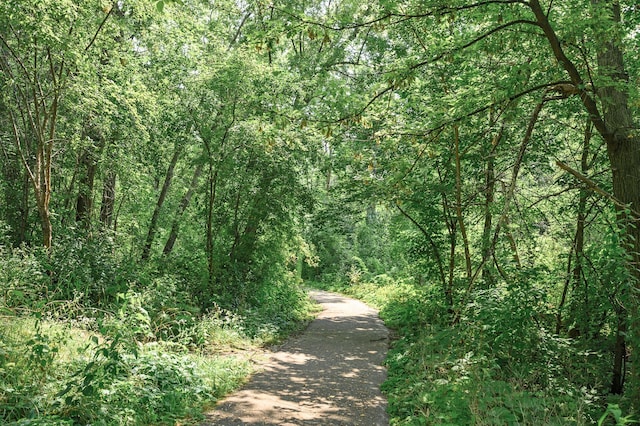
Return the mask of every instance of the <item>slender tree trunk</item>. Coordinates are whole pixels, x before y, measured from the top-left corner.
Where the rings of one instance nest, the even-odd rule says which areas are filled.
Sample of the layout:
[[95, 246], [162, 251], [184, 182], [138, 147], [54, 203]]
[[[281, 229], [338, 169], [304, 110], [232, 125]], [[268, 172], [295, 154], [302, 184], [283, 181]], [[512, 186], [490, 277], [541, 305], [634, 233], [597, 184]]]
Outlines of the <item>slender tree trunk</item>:
[[242, 185], [240, 185], [236, 194], [234, 205], [233, 222], [233, 228], [234, 240], [231, 247], [229, 251], [229, 257], [231, 266], [237, 262], [236, 255], [236, 251], [241, 241], [243, 235], [240, 231], [239, 214], [241, 197], [242, 193]]
[[51, 215], [49, 207], [51, 194], [51, 174], [53, 142], [55, 138], [55, 119], [57, 115], [57, 99], [53, 100], [50, 111], [44, 110], [38, 111], [47, 118], [42, 118], [42, 122], [31, 121], [33, 133], [37, 135], [36, 142], [35, 162], [32, 166], [28, 159], [31, 155], [28, 149], [28, 143], [23, 148], [24, 136], [19, 129], [20, 123], [27, 120], [19, 121], [15, 115], [11, 112], [14, 141], [22, 162], [32, 186], [40, 219], [43, 246], [48, 249], [52, 246], [52, 230]]
[[[579, 288], [583, 283], [585, 287], [584, 292], [584, 323], [581, 331], [584, 336], [590, 336], [591, 330], [589, 317], [590, 313], [588, 297], [588, 281], [582, 279], [583, 274], [584, 254], [585, 237], [586, 215], [586, 207], [589, 193], [587, 188], [581, 186], [579, 197], [574, 250], [575, 262], [572, 273], [573, 277], [573, 284], [574, 288]], [[581, 157], [581, 173], [587, 176], [589, 168], [590, 142], [592, 134], [592, 123], [588, 122], [585, 128], [583, 144], [583, 151]]]
[[30, 203], [30, 183], [29, 176], [26, 169], [23, 174], [23, 185], [22, 214], [18, 236], [18, 240], [22, 242], [26, 241], [27, 235], [27, 231], [29, 227]]
[[[33, 189], [41, 225], [43, 247], [49, 249], [52, 244], [52, 231], [51, 214], [49, 205], [51, 196], [52, 159], [57, 123], [59, 101], [62, 89], [60, 77], [64, 64], [60, 64], [60, 69], [49, 67], [47, 76], [41, 78], [36, 76], [33, 81], [21, 59], [12, 52], [12, 56], [0, 55], [0, 69], [8, 75], [15, 78], [12, 91], [17, 109], [8, 109], [14, 144], [23, 166], [27, 172]], [[34, 45], [31, 53], [34, 64], [34, 69], [38, 69], [38, 61], [43, 53], [52, 65], [53, 61], [50, 51]], [[20, 75], [14, 74], [11, 61], [19, 65]], [[46, 96], [42, 91], [42, 85], [50, 86], [50, 92]], [[7, 44], [0, 33], [0, 41], [6, 46]], [[35, 142], [33, 147], [31, 141]], [[22, 82], [17, 81], [22, 78]]]
[[[236, 121], [236, 115], [237, 99], [234, 99], [231, 114], [231, 118], [228, 124], [226, 124], [224, 132], [220, 140], [220, 144], [214, 153], [210, 137], [203, 137], [208, 160], [208, 179], [207, 210], [205, 248], [205, 252], [207, 256], [209, 289], [215, 292], [215, 267], [214, 238], [215, 236], [213, 218], [214, 220], [214, 209], [216, 201], [219, 176], [220, 170], [226, 158], [226, 146], [230, 131]], [[200, 132], [201, 136], [204, 133]]]
[[175, 168], [181, 152], [181, 147], [177, 144], [166, 173], [163, 185], [160, 192], [150, 223], [141, 258], [142, 262], [148, 260], [155, 235], [161, 210], [165, 200], [173, 178]]
[[[589, 197], [589, 189], [583, 185], [580, 189], [578, 201], [578, 212], [576, 220], [576, 229], [567, 266], [567, 271], [571, 273], [571, 278], [567, 277], [565, 282], [556, 317], [556, 334], [559, 334], [562, 329], [562, 311], [566, 302], [569, 291], [569, 285], [572, 281], [574, 290], [582, 284], [584, 257], [584, 236], [586, 225], [587, 205], [587, 201]], [[588, 120], [584, 130], [584, 137], [582, 145], [582, 155], [580, 161], [580, 171], [583, 175], [587, 175], [590, 167], [589, 160], [593, 124]], [[585, 281], [585, 303], [584, 316], [588, 316], [589, 311], [588, 300], [586, 296], [589, 284]], [[588, 321], [582, 326], [585, 336], [589, 334]], [[575, 263], [572, 267], [572, 258], [575, 258]]]
[[[453, 298], [455, 263], [455, 255], [457, 244], [457, 221], [450, 211], [448, 199], [446, 192], [441, 192], [441, 200], [445, 224], [446, 222], [449, 239], [448, 279], [444, 291], [445, 302], [449, 313], [454, 314], [454, 302]], [[441, 184], [445, 184], [440, 170], [438, 170], [439, 178]]]
[[472, 274], [472, 267], [469, 243], [463, 216], [462, 211], [462, 177], [460, 151], [460, 145], [459, 130], [457, 125], [454, 126], [455, 166], [455, 176], [456, 180], [455, 195], [456, 203], [455, 208], [458, 225], [462, 239], [465, 258], [465, 266], [466, 276], [468, 280], [471, 280]]
[[114, 216], [116, 185], [117, 174], [112, 170], [108, 170], [104, 179], [101, 204], [100, 217], [100, 221], [102, 224], [103, 228], [108, 229], [112, 227]]
[[91, 222], [91, 218], [93, 207], [93, 197], [95, 176], [97, 171], [98, 159], [105, 145], [105, 140], [104, 136], [94, 129], [89, 128], [86, 133], [95, 144], [94, 146], [89, 146], [84, 148], [79, 160], [79, 164], [82, 169], [82, 174], [79, 183], [78, 195], [76, 202], [76, 222], [82, 223], [86, 229], [90, 228]]
[[76, 201], [76, 222], [83, 223], [85, 228], [89, 228], [92, 208], [93, 192], [94, 183], [97, 164], [91, 158], [92, 154], [86, 149], [79, 160], [84, 169], [84, 173], [79, 183], [78, 195]]
[[215, 284], [215, 270], [214, 247], [214, 238], [213, 219], [218, 181], [218, 167], [214, 168], [214, 164], [211, 162], [209, 166], [208, 189], [207, 217], [206, 230], [206, 249], [208, 265], [208, 279], [210, 288], [213, 289]]
[[503, 227], [505, 231], [505, 236], [507, 239], [512, 254], [512, 258], [515, 265], [519, 271], [522, 267], [521, 260], [519, 254], [516, 241], [510, 228], [510, 218], [508, 214], [503, 216]]
[[[56, 138], [59, 104], [65, 90], [74, 66], [66, 61], [74, 55], [56, 55], [46, 41], [27, 31], [14, 29], [13, 31], [0, 31], [0, 70], [8, 77], [3, 89], [11, 98], [13, 105], [9, 108], [10, 124], [16, 149], [27, 172], [33, 188], [41, 224], [43, 245], [47, 249], [51, 248], [53, 236], [50, 207], [52, 187], [52, 158]], [[95, 31], [93, 37], [85, 46], [83, 53], [87, 53], [102, 30], [111, 13], [110, 10]], [[70, 35], [74, 33], [75, 25], [79, 23], [75, 21], [69, 27], [58, 29]], [[21, 50], [16, 50], [11, 47], [13, 41], [19, 42], [24, 49], [24, 57]], [[29, 147], [31, 140], [34, 146]], [[79, 39], [75, 42], [84, 42]]]
[[[505, 196], [505, 200], [502, 213], [495, 227], [491, 244], [492, 250], [495, 248], [501, 231], [508, 223], [509, 213], [515, 194], [519, 172], [527, 149], [540, 113], [547, 99], [542, 99], [536, 106], [531, 116], [517, 155], [513, 168], [509, 186], [504, 188]], [[488, 258], [483, 253], [483, 258], [475, 272], [470, 279], [466, 290], [461, 301], [460, 308], [455, 313], [453, 317], [453, 325], [459, 322], [462, 309], [466, 304], [473, 290], [475, 282]], [[519, 259], [513, 238], [507, 228], [507, 237], [510, 241], [517, 265], [519, 265]]]
[[54, 136], [53, 132], [54, 126], [51, 133], [51, 141], [43, 143], [38, 149], [38, 153], [36, 159], [36, 173], [37, 179], [34, 183], [34, 189], [36, 197], [36, 201], [41, 223], [43, 244], [45, 248], [49, 249], [52, 245], [52, 240], [53, 236], [50, 207], [51, 189], [51, 160]]
[[[586, 205], [589, 194], [588, 188], [581, 186], [579, 194], [578, 209], [576, 223], [576, 229], [568, 262], [567, 270], [571, 275], [571, 279], [567, 278], [563, 290], [556, 317], [556, 334], [559, 334], [562, 329], [562, 311], [566, 302], [570, 283], [573, 282], [573, 289], [578, 288], [582, 282], [583, 270], [586, 217]], [[581, 156], [581, 173], [586, 176], [590, 167], [589, 161], [590, 149], [590, 143], [592, 135], [592, 124], [589, 119], [585, 127], [583, 143], [583, 148]], [[589, 332], [588, 321], [582, 327], [586, 336]], [[585, 316], [588, 316], [588, 305], [585, 299]], [[575, 262], [572, 267], [572, 258], [574, 258]], [[588, 290], [585, 287], [585, 296]], [[585, 286], [589, 285], [585, 280]]]
[[187, 192], [182, 199], [173, 221], [170, 233], [163, 250], [163, 255], [167, 256], [171, 254], [178, 235], [179, 226], [183, 216], [190, 203], [190, 201], [194, 193], [203, 170], [203, 164], [199, 163], [195, 170]]
[[573, 247], [575, 247], [575, 238], [574, 242], [570, 251], [567, 264], [567, 268], [565, 280], [562, 293], [561, 298], [558, 304], [556, 316], [556, 325], [555, 332], [558, 336], [562, 330], [563, 326], [563, 321], [562, 312], [567, 299], [568, 292], [571, 281], [571, 277], [573, 253]]
[[[483, 258], [491, 258], [493, 249], [491, 242], [491, 236], [493, 217], [491, 210], [495, 199], [495, 170], [494, 166], [497, 147], [502, 138], [504, 126], [504, 123], [498, 134], [494, 136], [491, 143], [491, 147], [487, 155], [485, 172], [484, 201], [484, 218], [482, 240], [482, 248]], [[482, 277], [487, 285], [491, 287], [494, 281], [491, 270], [488, 266], [484, 266], [482, 270]]]
[[331, 189], [332, 178], [333, 160], [333, 148], [326, 141], [325, 152], [328, 156], [327, 163], [327, 169], [325, 179], [325, 190], [328, 191]]

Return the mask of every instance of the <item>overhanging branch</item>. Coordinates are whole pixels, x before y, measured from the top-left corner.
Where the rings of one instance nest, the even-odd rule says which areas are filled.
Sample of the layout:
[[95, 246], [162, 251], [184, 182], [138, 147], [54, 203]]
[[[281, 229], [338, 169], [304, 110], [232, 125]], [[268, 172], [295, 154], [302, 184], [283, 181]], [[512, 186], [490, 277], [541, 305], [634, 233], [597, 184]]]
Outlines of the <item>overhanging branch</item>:
[[561, 161], [557, 160], [556, 165], [561, 169], [567, 172], [586, 185], [588, 189], [602, 196], [607, 199], [613, 203], [618, 207], [626, 210], [627, 208], [636, 218], [640, 218], [640, 213], [634, 209], [632, 209], [627, 205], [608, 192], [598, 186], [595, 182], [569, 166], [565, 163]]

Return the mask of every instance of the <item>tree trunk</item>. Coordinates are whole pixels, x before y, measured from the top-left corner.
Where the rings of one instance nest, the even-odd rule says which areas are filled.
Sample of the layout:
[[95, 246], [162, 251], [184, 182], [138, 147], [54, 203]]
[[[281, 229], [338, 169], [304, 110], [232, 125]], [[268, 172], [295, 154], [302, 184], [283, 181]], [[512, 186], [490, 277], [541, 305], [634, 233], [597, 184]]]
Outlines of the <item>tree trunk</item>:
[[177, 145], [167, 170], [162, 188], [153, 212], [141, 258], [142, 262], [148, 260], [157, 228], [158, 219], [172, 180], [174, 174], [174, 170], [180, 155], [181, 149], [179, 145]]
[[510, 249], [511, 249], [513, 261], [515, 266], [518, 270], [522, 269], [522, 266], [518, 251], [517, 244], [512, 232], [511, 233], [510, 219], [509, 215], [504, 215], [502, 221], [504, 230]]
[[104, 179], [102, 197], [100, 215], [100, 221], [104, 229], [109, 229], [112, 225], [114, 216], [115, 196], [117, 175], [113, 170], [109, 170]]
[[194, 193], [203, 169], [203, 165], [201, 162], [196, 168], [190, 183], [189, 189], [182, 199], [173, 221], [170, 233], [163, 250], [163, 255], [167, 256], [171, 254], [178, 234], [180, 223]]
[[[556, 319], [556, 334], [559, 334], [562, 329], [562, 311], [566, 302], [570, 282], [573, 282], [573, 289], [578, 288], [582, 281], [583, 274], [584, 250], [586, 219], [586, 205], [589, 194], [588, 188], [581, 186], [579, 194], [578, 209], [576, 223], [576, 229], [567, 267], [567, 272], [571, 274], [571, 279], [567, 277], [557, 312]], [[590, 148], [590, 143], [592, 135], [592, 122], [589, 120], [586, 125], [584, 134], [582, 155], [581, 156], [581, 173], [587, 176], [590, 166], [589, 162]], [[589, 335], [588, 322], [585, 322], [582, 327], [585, 335]], [[588, 306], [585, 300], [585, 315], [588, 315]], [[572, 258], [575, 258], [575, 263], [572, 268]], [[585, 286], [589, 285], [585, 280]]]
[[100, 132], [89, 127], [86, 131], [87, 135], [95, 144], [84, 148], [79, 160], [79, 164], [82, 170], [79, 185], [78, 194], [76, 202], [76, 222], [81, 223], [87, 230], [91, 224], [91, 216], [93, 208], [93, 195], [95, 178], [98, 162], [97, 160], [100, 155], [105, 144], [105, 138]]
[[[50, 207], [51, 189], [52, 153], [55, 128], [54, 118], [51, 118], [52, 121], [50, 131], [50, 137], [48, 141], [42, 141], [39, 145], [36, 158], [36, 178], [33, 182], [37, 205], [41, 223], [43, 244], [45, 248], [49, 249], [52, 245], [52, 237], [53, 233], [52, 228]], [[53, 107], [57, 110], [57, 106]]]
[[[448, 277], [447, 284], [444, 288], [444, 296], [448, 311], [451, 314], [455, 313], [453, 296], [454, 288], [455, 254], [457, 245], [457, 219], [451, 214], [446, 192], [441, 192], [441, 200], [444, 220], [447, 226], [449, 241]], [[440, 171], [438, 168], [438, 173], [441, 185], [444, 185], [444, 181]]]
[[93, 191], [95, 175], [97, 166], [95, 162], [91, 158], [91, 154], [86, 150], [84, 151], [80, 159], [80, 163], [84, 169], [84, 173], [79, 183], [78, 195], [76, 201], [76, 222], [82, 223], [85, 228], [89, 228], [92, 208]]
[[[611, 391], [615, 393], [622, 393], [625, 377], [624, 377], [626, 354], [626, 335], [635, 357], [630, 370], [631, 387], [629, 386], [629, 398], [635, 405], [635, 409], [640, 409], [640, 359], [637, 355], [640, 351], [638, 344], [640, 340], [640, 320], [638, 316], [638, 292], [640, 288], [640, 222], [638, 212], [640, 208], [640, 140], [634, 127], [634, 120], [628, 105], [628, 94], [620, 88], [628, 86], [628, 76], [624, 68], [623, 56], [619, 47], [619, 40], [607, 42], [598, 54], [598, 66], [600, 71], [611, 79], [612, 85], [598, 88], [598, 96], [602, 99], [604, 121], [607, 128], [607, 152], [611, 164], [614, 196], [629, 208], [618, 208], [618, 216], [626, 235], [624, 243], [630, 261], [629, 265], [635, 282], [626, 290], [624, 299], [630, 302], [625, 306], [620, 306], [618, 313], [618, 324], [617, 337], [614, 352], [614, 370]], [[616, 2], [612, 5], [615, 22], [620, 23], [620, 5]], [[627, 320], [629, 314], [632, 322], [629, 334]]]
[[460, 151], [460, 140], [458, 126], [454, 125], [453, 129], [454, 133], [455, 161], [455, 178], [456, 182], [455, 189], [455, 195], [456, 203], [455, 208], [458, 225], [462, 239], [465, 258], [465, 264], [466, 278], [470, 281], [472, 277], [472, 268], [469, 242], [462, 212], [462, 177]]
[[[484, 218], [482, 240], [482, 248], [483, 258], [488, 259], [492, 256], [493, 248], [491, 242], [491, 237], [493, 218], [491, 210], [495, 199], [495, 170], [494, 166], [497, 147], [502, 138], [504, 127], [504, 122], [501, 128], [497, 135], [492, 138], [491, 147], [487, 155], [485, 174], [484, 197]], [[489, 287], [493, 286], [494, 280], [489, 267], [486, 264], [482, 269], [482, 278]]]
[[211, 161], [209, 165], [208, 188], [207, 217], [206, 230], [206, 242], [205, 246], [206, 250], [208, 266], [208, 279], [210, 288], [214, 290], [215, 280], [215, 270], [214, 247], [214, 236], [213, 221], [214, 211], [218, 181], [218, 175], [219, 171], [217, 167], [214, 170], [214, 165]]
[[[34, 56], [30, 58], [20, 58], [9, 48], [10, 54], [0, 56], [0, 69], [8, 75], [14, 76], [6, 90], [12, 93], [12, 99], [15, 103], [14, 109], [8, 109], [13, 140], [16, 151], [33, 187], [41, 225], [43, 247], [49, 249], [52, 244], [52, 228], [50, 211], [52, 159], [57, 123], [59, 101], [63, 89], [59, 77], [62, 70], [50, 66], [45, 75], [32, 77], [22, 61], [34, 61], [34, 71], [37, 71], [38, 60], [45, 56], [51, 65], [53, 60], [49, 49], [42, 49], [34, 45], [29, 54]], [[19, 72], [14, 74], [12, 62], [19, 65]], [[42, 91], [43, 86], [50, 87], [46, 95]], [[8, 47], [7, 41], [0, 37], [1, 43]]]
[[[598, 71], [610, 81], [609, 85], [597, 88], [597, 94], [602, 103], [604, 127], [601, 133], [606, 142], [608, 155], [611, 165], [614, 196], [625, 205], [627, 209], [618, 208], [618, 216], [626, 235], [624, 245], [630, 260], [629, 265], [634, 281], [624, 292], [623, 300], [629, 301], [618, 310], [618, 327], [614, 355], [614, 370], [611, 390], [613, 394], [623, 392], [627, 339], [633, 346], [632, 351], [634, 355], [639, 353], [640, 325], [638, 318], [638, 294], [640, 278], [640, 218], [638, 214], [640, 210], [640, 140], [634, 128], [634, 120], [628, 104], [628, 76], [625, 70], [622, 52], [619, 47], [622, 41], [604, 38], [605, 42], [601, 45], [597, 55], [598, 63]], [[631, 385], [629, 389], [629, 396], [636, 409], [640, 409], [640, 368], [638, 359], [636, 356], [631, 368]], [[611, 2], [613, 25], [621, 23], [621, 11], [619, 2]], [[629, 334], [627, 320], [630, 314], [632, 322]]]
[[18, 241], [22, 242], [26, 241], [27, 237], [27, 231], [29, 227], [30, 203], [30, 183], [29, 176], [26, 169], [23, 174], [23, 188], [22, 209], [21, 211], [22, 215], [21, 219], [20, 226], [17, 237]]
[[[581, 186], [579, 197], [574, 250], [575, 258], [575, 264], [572, 272], [574, 288], [579, 288], [582, 283], [584, 283], [584, 310], [583, 314], [585, 319], [581, 331], [584, 336], [590, 336], [591, 334], [589, 317], [590, 313], [588, 297], [588, 282], [582, 279], [583, 275], [584, 254], [586, 215], [586, 207], [589, 193], [587, 188]], [[588, 159], [590, 151], [590, 141], [592, 134], [592, 123], [590, 122], [586, 125], [583, 146], [583, 150], [581, 158], [581, 171], [583, 175], [588, 175], [589, 165]]]
[[325, 152], [328, 157], [327, 162], [327, 169], [325, 179], [325, 189], [327, 192], [330, 191], [332, 182], [333, 156], [333, 149], [331, 145], [327, 142], [325, 142]]
[[[21, 111], [23, 118], [19, 119], [11, 110], [10, 114], [15, 146], [28, 176], [33, 189], [41, 224], [43, 246], [48, 249], [52, 246], [52, 227], [49, 206], [51, 194], [51, 177], [53, 141], [55, 140], [55, 130], [58, 104], [56, 94], [49, 109], [43, 108], [40, 112], [44, 117], [41, 122], [36, 123], [32, 121], [30, 132], [36, 135], [36, 143], [35, 158], [32, 165], [29, 160], [32, 156], [25, 132], [20, 130], [20, 125], [27, 121], [24, 116], [25, 112]], [[42, 107], [38, 104], [37, 108]]]
[[[535, 106], [530, 119], [522, 141], [520, 145], [516, 159], [512, 169], [512, 173], [509, 185], [504, 187], [505, 199], [503, 209], [500, 217], [495, 227], [491, 244], [492, 250], [494, 250], [499, 236], [502, 229], [506, 228], [506, 235], [513, 253], [515, 264], [520, 269], [520, 261], [514, 239], [509, 230], [509, 214], [515, 194], [520, 167], [521, 168], [525, 153], [529, 145], [537, 120], [546, 100], [544, 99]], [[479, 275], [487, 259], [486, 254], [491, 252], [483, 253], [483, 258], [479, 266], [476, 271], [469, 280], [467, 288], [461, 300], [460, 308], [455, 312], [452, 323], [457, 324], [460, 319], [462, 310], [472, 293], [476, 279]], [[508, 278], [501, 270], [496, 262], [498, 269], [506, 281]]]

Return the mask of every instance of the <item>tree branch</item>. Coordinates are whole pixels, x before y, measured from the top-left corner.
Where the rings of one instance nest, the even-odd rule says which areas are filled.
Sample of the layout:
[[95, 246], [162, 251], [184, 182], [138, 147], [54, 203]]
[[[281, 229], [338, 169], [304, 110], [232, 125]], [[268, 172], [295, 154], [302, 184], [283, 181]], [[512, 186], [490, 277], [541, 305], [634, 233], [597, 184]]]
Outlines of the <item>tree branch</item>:
[[446, 280], [443, 263], [439, 250], [436, 244], [429, 233], [425, 230], [423, 226], [419, 223], [411, 216], [407, 212], [401, 208], [399, 203], [400, 202], [396, 201], [395, 205], [402, 215], [406, 218], [417, 227], [429, 243], [436, 258], [438, 266], [440, 277], [443, 287], [446, 286]]
[[447, 55], [467, 48], [498, 32], [515, 25], [524, 24], [531, 25], [539, 27], [538, 22], [526, 20], [515, 20], [496, 27], [484, 33], [465, 44], [443, 52], [432, 58], [413, 65], [408, 70], [414, 70], [430, 63], [438, 61]]
[[400, 18], [390, 24], [392, 25], [407, 21], [407, 20], [431, 17], [448, 14], [460, 11], [468, 10], [494, 4], [526, 4], [525, 0], [487, 0], [468, 5], [456, 6], [443, 6], [433, 10], [423, 13], [409, 14], [405, 14], [389, 12], [379, 17], [367, 21], [340, 26], [332, 26], [320, 22], [302, 18], [292, 13], [280, 8], [274, 8], [285, 15], [290, 17], [304, 24], [308, 24], [332, 31], [340, 31], [351, 30], [374, 25], [390, 18]]
[[592, 191], [602, 196], [607, 199], [613, 203], [617, 206], [623, 209], [629, 209], [632, 214], [638, 218], [640, 218], [640, 213], [637, 211], [631, 208], [611, 194], [599, 187], [594, 181], [572, 168], [562, 161], [556, 160], [556, 165], [563, 170], [567, 172], [583, 183]]
[[551, 47], [553, 53], [560, 64], [568, 74], [572, 82], [577, 89], [583, 104], [588, 112], [595, 127], [608, 144], [615, 142], [613, 134], [608, 130], [596, 103], [594, 99], [588, 92], [585, 84], [578, 70], [575, 65], [566, 55], [562, 47], [560, 40], [551, 25], [547, 15], [542, 9], [539, 0], [529, 0], [528, 4], [537, 19], [537, 23], [543, 31]]
[[84, 51], [87, 52], [92, 46], [95, 42], [104, 25], [105, 25], [107, 21], [111, 15], [114, 8], [117, 7], [117, 2], [114, 1], [106, 14], [106, 15], [98, 27], [91, 40], [85, 48]]

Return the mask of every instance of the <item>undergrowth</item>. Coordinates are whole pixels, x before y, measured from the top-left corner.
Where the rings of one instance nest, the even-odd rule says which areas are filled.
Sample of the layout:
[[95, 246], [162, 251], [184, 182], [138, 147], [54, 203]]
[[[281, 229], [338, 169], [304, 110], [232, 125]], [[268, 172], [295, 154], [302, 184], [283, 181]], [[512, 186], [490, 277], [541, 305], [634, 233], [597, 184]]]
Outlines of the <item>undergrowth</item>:
[[239, 387], [253, 371], [250, 355], [266, 345], [277, 343], [306, 324], [311, 317], [313, 306], [297, 282], [284, 282], [259, 295], [266, 303], [233, 310], [214, 304], [205, 311], [194, 303], [181, 276], [145, 271], [130, 274], [114, 267], [116, 275], [104, 283], [117, 283], [118, 292], [108, 295], [109, 291], [82, 289], [79, 285], [61, 296], [59, 274], [55, 279], [43, 272], [43, 260], [31, 251], [3, 252], [0, 246], [0, 282], [5, 286], [0, 293], [0, 424], [12, 426], [39, 425], [177, 425], [196, 424], [203, 418], [202, 413], [221, 397]]
[[[12, 317], [3, 317], [0, 323], [0, 420], [7, 425], [59, 424], [78, 425], [92, 424], [97, 425], [172, 424], [178, 419], [197, 418], [203, 407], [239, 386], [252, 370], [249, 361], [240, 357], [216, 356], [206, 350], [190, 351], [185, 345], [161, 341], [144, 343], [129, 339], [124, 333], [109, 336], [98, 333], [91, 333], [60, 321]], [[217, 338], [223, 337], [224, 347], [255, 345], [251, 341], [233, 331], [219, 328]], [[219, 344], [212, 339], [209, 344]]]
[[[283, 338], [283, 333], [273, 323], [263, 331], [253, 329], [258, 313], [248, 319], [228, 312], [212, 313], [195, 322], [182, 339], [160, 340], [147, 333], [150, 322], [141, 313], [140, 308], [128, 307], [98, 327], [101, 331], [92, 331], [58, 320], [5, 316], [0, 319], [0, 420], [3, 425], [136, 425], [189, 423], [189, 419], [196, 423], [205, 408], [214, 404], [217, 399], [239, 387], [252, 372], [252, 365], [247, 354], [256, 351], [263, 345]], [[132, 324], [143, 324], [143, 330]], [[199, 344], [194, 347], [195, 335]], [[294, 329], [290, 324], [288, 333]]]
[[457, 325], [451, 325], [451, 318], [436, 287], [427, 285], [420, 286], [384, 275], [356, 282], [318, 285], [356, 297], [380, 309], [380, 315], [395, 336], [387, 357], [388, 379], [382, 386], [389, 402], [391, 425], [585, 425], [630, 424], [633, 420], [623, 415], [624, 400], [607, 395], [609, 375], [609, 359], [605, 356], [607, 340], [586, 342], [556, 336], [535, 318], [536, 301], [505, 289], [476, 292]]

